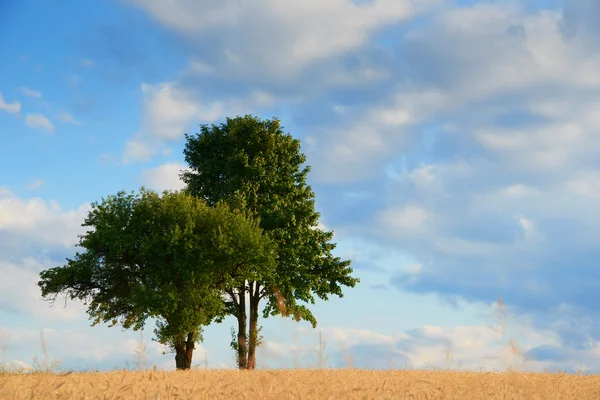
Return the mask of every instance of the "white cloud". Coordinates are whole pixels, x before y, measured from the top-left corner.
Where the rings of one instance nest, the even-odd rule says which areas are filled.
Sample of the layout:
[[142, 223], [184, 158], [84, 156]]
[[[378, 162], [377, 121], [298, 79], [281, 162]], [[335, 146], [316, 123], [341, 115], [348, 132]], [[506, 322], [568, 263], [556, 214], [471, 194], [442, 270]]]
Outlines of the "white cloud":
[[[127, 361], [135, 368], [133, 364], [136, 359], [135, 350], [139, 344], [139, 333], [130, 331], [122, 332], [117, 327], [109, 328], [103, 324], [93, 327], [79, 327], [74, 324], [69, 325], [47, 324], [53, 328], [42, 328], [45, 344], [48, 351], [49, 361], [60, 361], [70, 367], [79, 368], [88, 368], [100, 365], [110, 368], [117, 366], [124, 368]], [[8, 339], [6, 344], [8, 349], [7, 356], [15, 364], [30, 365], [18, 359], [37, 356], [40, 362], [45, 362], [41, 342], [41, 333], [39, 329], [34, 329], [0, 326], [0, 332]], [[154, 341], [150, 342], [144, 337], [147, 353], [147, 369], [155, 365], [162, 365], [170, 369], [174, 369], [175, 363], [172, 356], [163, 356], [157, 351], [163, 347]], [[196, 345], [197, 349], [193, 355], [203, 354], [204, 349], [202, 345]], [[78, 310], [79, 317], [86, 318], [82, 310]], [[67, 310], [73, 307], [73, 302], [68, 302]], [[51, 308], [45, 304], [51, 310], [55, 308], [65, 308], [60, 305]], [[81, 366], [81, 360], [86, 363]], [[75, 358], [77, 364], [72, 363]]]
[[183, 189], [185, 185], [183, 181], [179, 177], [182, 171], [186, 171], [190, 169], [184, 164], [176, 162], [170, 162], [149, 170], [143, 171], [142, 176], [143, 183], [153, 189], [160, 192], [167, 190], [175, 191]]
[[406, 269], [406, 273], [412, 275], [418, 275], [423, 270], [423, 266], [420, 264], [414, 264], [412, 265]]
[[175, 87], [174, 83], [165, 83], [154, 85], [143, 83], [141, 87], [144, 98], [143, 122], [140, 131], [126, 145], [124, 156], [124, 162], [131, 162], [139, 160], [147, 161], [158, 152], [163, 141], [176, 140], [184, 136], [186, 127], [196, 118], [200, 119], [205, 118], [212, 122], [220, 115], [219, 104], [215, 104], [211, 109], [205, 109], [188, 93]]
[[35, 190], [39, 188], [44, 185], [44, 181], [40, 179], [36, 179], [29, 184], [28, 187], [29, 190]]
[[[28, 316], [38, 320], [42, 319], [47, 320], [75, 320], [81, 317], [84, 309], [83, 305], [79, 303], [75, 303], [66, 308], [60, 304], [63, 297], [57, 297], [56, 307], [50, 307], [49, 303], [42, 300], [40, 289], [37, 285], [39, 279], [39, 274], [42, 270], [58, 266], [46, 261], [42, 263], [33, 258], [26, 258], [13, 262], [8, 262], [0, 261], [0, 274], [3, 276], [10, 276], [11, 280], [0, 280], [0, 311], [6, 311]], [[15, 301], [18, 297], [19, 301]]]
[[53, 134], [54, 130], [54, 126], [48, 118], [41, 114], [38, 113], [34, 114], [26, 114], [25, 121], [26, 125], [32, 128], [41, 128]]
[[[221, 55], [209, 54], [193, 55], [182, 80], [209, 74], [217, 77], [238, 78], [251, 75], [262, 82], [266, 79], [272, 83], [279, 79], [288, 80], [315, 62], [331, 60], [367, 45], [369, 38], [380, 28], [401, 22], [440, 2], [435, 0], [426, 1], [398, 0], [376, 0], [367, 4], [357, 4], [349, 0], [337, 0], [324, 4], [313, 0], [299, 4], [279, 4], [270, 0], [254, 1], [227, 1], [220, 3], [182, 1], [165, 6], [163, 2], [151, 0], [132, 0], [133, 3], [148, 11], [158, 22], [181, 33], [192, 41], [202, 42], [205, 32], [215, 30], [217, 42], [210, 45], [223, 50]], [[186, 128], [191, 123], [215, 122], [222, 117], [256, 112], [258, 108], [276, 103], [272, 95], [254, 88], [264, 86], [261, 82], [251, 87], [248, 93], [241, 96], [207, 99], [208, 95], [197, 97], [188, 89], [194, 85], [180, 85], [173, 81], [152, 85], [141, 85], [145, 97], [143, 124], [126, 147], [123, 160], [128, 163], [138, 160], [147, 161], [160, 152], [164, 142], [181, 139]], [[317, 89], [328, 80], [327, 85], [343, 85], [382, 79], [389, 76], [388, 69], [369, 65], [367, 60], [357, 71], [350, 73], [338, 65], [335, 72], [328, 73], [326, 78], [308, 82]], [[346, 160], [361, 159], [353, 154], [364, 149], [375, 155], [382, 147], [368, 131], [370, 121], [354, 130], [353, 141], [335, 146], [335, 155]], [[390, 129], [413, 122], [409, 109], [403, 113], [389, 112], [379, 118], [387, 120]], [[356, 162], [353, 171], [360, 175], [363, 168], [371, 169], [368, 163]], [[290, 100], [297, 101], [301, 96], [291, 96]], [[226, 34], [221, 31], [226, 26]]]
[[338, 129], [330, 131], [328, 136], [322, 136], [317, 139], [311, 135], [306, 138], [307, 155], [316, 163], [317, 179], [327, 182], [335, 182], [340, 183], [357, 180], [362, 180], [371, 175], [382, 167], [386, 157], [393, 151], [393, 147], [386, 144], [386, 138], [382, 131], [375, 130], [367, 121], [346, 129]]
[[21, 87], [20, 89], [22, 93], [26, 96], [32, 97], [35, 98], [42, 98], [42, 96], [41, 92], [37, 90], [33, 90], [29, 88], [25, 87]]
[[[596, 233], [600, 226], [600, 207], [595, 203], [600, 192], [598, 154], [600, 150], [599, 81], [590, 71], [599, 63], [597, 47], [578, 32], [570, 35], [564, 34], [562, 16], [556, 12], [527, 12], [516, 2], [492, 2], [463, 7], [450, 6], [407, 35], [402, 56], [409, 69], [409, 84], [399, 84], [398, 94], [347, 121], [347, 136], [342, 128], [324, 129], [308, 141], [317, 178], [330, 184], [373, 180], [385, 166], [392, 181], [379, 196], [385, 199], [383, 209], [373, 210], [375, 224], [354, 228], [378, 241], [384, 240], [412, 256], [426, 268], [415, 281], [405, 277], [397, 286], [410, 290], [439, 292], [443, 295], [461, 293], [478, 300], [490, 290], [510, 294], [525, 308], [539, 301], [550, 304], [570, 302], [596, 310], [581, 294], [582, 288], [562, 292], [565, 280], [575, 283], [577, 276], [595, 276]], [[363, 126], [368, 121], [358, 142], [352, 134], [352, 126]], [[432, 148], [425, 145], [425, 132], [435, 130]], [[333, 149], [347, 148], [346, 157]], [[400, 154], [406, 162], [398, 169]], [[429, 162], [416, 165], [423, 157]]]
[[390, 97], [390, 104], [369, 108], [361, 115], [354, 114], [352, 118], [346, 119], [342, 127], [331, 128], [325, 127], [318, 130], [318, 135], [308, 137], [308, 153], [315, 165], [316, 180], [328, 183], [339, 183], [361, 181], [371, 178], [385, 167], [387, 160], [404, 145], [411, 136], [412, 130], [416, 125], [425, 121], [433, 113], [446, 107], [449, 100], [438, 90], [418, 90], [410, 88]]
[[[326, 367], [345, 363], [346, 359], [351, 359], [355, 368], [385, 368], [390, 366], [420, 369], [429, 367], [466, 369], [505, 370], [509, 367], [540, 372], [549, 367], [572, 367], [585, 352], [572, 352], [564, 350], [568, 357], [562, 360], [536, 360], [527, 354], [533, 349], [546, 346], [555, 346], [560, 349], [564, 349], [564, 345], [558, 335], [552, 331], [535, 329], [527, 318], [521, 318], [505, 325], [505, 336], [501, 335], [503, 327], [498, 324], [448, 327], [436, 326], [425, 326], [394, 335], [383, 334], [373, 330], [342, 327], [324, 327], [319, 329], [325, 346], [321, 350], [326, 359]], [[314, 365], [318, 350], [318, 333], [311, 329], [299, 328], [298, 330], [306, 341], [312, 344], [288, 344], [272, 341], [266, 341], [261, 358], [276, 358], [279, 363], [286, 363], [293, 359], [302, 359], [303, 363]], [[600, 360], [597, 355], [585, 354], [585, 360], [589, 365]]]
[[[200, 105], [187, 93], [174, 87], [170, 82], [157, 85], [142, 84], [141, 88], [145, 99], [144, 106], [144, 123], [143, 130], [149, 132], [151, 136], [168, 140], [174, 140], [181, 137], [185, 128], [200, 111], [201, 109]], [[215, 109], [209, 110], [206, 116], [208, 120], [215, 120], [219, 114], [218, 105]]]
[[140, 141], [134, 140], [130, 140], [126, 145], [123, 157], [123, 162], [127, 164], [136, 161], [149, 161], [156, 152], [156, 150], [154, 150], [146, 143]]
[[600, 198], [600, 170], [596, 170], [594, 171], [583, 171], [579, 174], [577, 176], [573, 176], [565, 185], [568, 190], [579, 195], [592, 198]]
[[531, 194], [534, 189], [522, 184], [514, 184], [507, 187], [504, 190], [504, 194], [511, 197], [521, 197], [526, 196]]
[[194, 60], [190, 62], [189, 68], [194, 72], [198, 74], [210, 74], [214, 72], [214, 68], [205, 62], [200, 60]]
[[[228, 72], [234, 70], [242, 74], [251, 73], [273, 78], [288, 78], [314, 62], [335, 57], [365, 45], [371, 36], [380, 28], [402, 22], [440, 1], [378, 0], [359, 5], [349, 0], [335, 0], [324, 3], [316, 0], [285, 3], [270, 0], [252, 1], [225, 1], [217, 3], [206, 1], [183, 1], [167, 5], [157, 0], [132, 0], [132, 2], [145, 9], [160, 23], [181, 33], [191, 40], [201, 40], [206, 31], [218, 31], [216, 47], [223, 49], [222, 59]], [[279, 60], [274, 64], [273, 59]]]
[[[598, 281], [597, 254], [597, 233], [600, 228], [600, 166], [597, 155], [600, 151], [600, 81], [588, 70], [598, 63], [598, 47], [580, 35], [565, 35], [560, 13], [524, 11], [516, 2], [495, 2], [463, 7], [449, 7], [408, 35], [404, 43], [403, 62], [408, 65], [408, 84], [400, 81], [394, 95], [361, 113], [347, 113], [346, 129], [334, 126], [321, 129], [306, 142], [317, 179], [328, 183], [370, 185], [378, 188], [377, 201], [367, 212], [341, 228], [361, 233], [375, 243], [383, 243], [412, 257], [423, 269], [416, 275], [397, 269], [392, 283], [399, 289], [419, 293], [436, 293], [446, 299], [459, 294], [472, 302], [500, 292], [524, 311], [536, 312], [537, 323], [546, 327], [555, 317], [552, 310], [560, 303], [585, 308], [581, 315], [594, 315], [598, 311], [592, 282]], [[584, 328], [584, 334], [597, 337], [600, 326]], [[374, 183], [386, 166], [387, 181]], [[362, 128], [360, 139], [352, 131], [358, 126]], [[427, 131], [433, 131], [431, 143], [427, 143]]]
[[11, 243], [17, 243], [21, 240], [28, 245], [37, 243], [47, 246], [71, 247], [78, 242], [77, 235], [84, 232], [81, 224], [89, 209], [89, 204], [83, 204], [79, 208], [62, 212], [56, 205], [50, 204], [39, 198], [34, 198], [27, 200], [22, 199], [10, 193], [3, 193], [0, 197], [0, 235], [7, 246]]
[[521, 226], [526, 237], [528, 237], [534, 234], [534, 226], [531, 220], [527, 218], [523, 217], [518, 217], [518, 220]]
[[386, 231], [398, 235], [412, 235], [420, 232], [424, 232], [432, 228], [431, 224], [433, 221], [434, 215], [429, 211], [415, 204], [409, 204], [399, 209], [390, 209], [385, 211], [380, 214], [378, 220], [387, 227]]
[[365, 329], [358, 329], [335, 327], [325, 327], [320, 331], [336, 342], [341, 342], [346, 345], [355, 346], [359, 344], [382, 344], [386, 345], [393, 344], [398, 340], [408, 338], [409, 336], [405, 334], [401, 334], [393, 336], [383, 334], [373, 331]]
[[83, 59], [81, 62], [81, 66], [84, 67], [89, 68], [94, 66], [96, 64], [90, 59]]
[[148, 161], [155, 155], [164, 150], [164, 143], [182, 139], [188, 126], [193, 122], [202, 123], [212, 123], [227, 115], [232, 115], [249, 113], [253, 107], [273, 103], [273, 98], [264, 92], [255, 91], [245, 98], [210, 102], [209, 104], [204, 104], [200, 101], [190, 92], [180, 88], [173, 82], [167, 82], [154, 85], [144, 83], [141, 87], [144, 98], [144, 106], [141, 128], [126, 145], [123, 157], [124, 162], [129, 163], [136, 161]]
[[7, 103], [1, 92], [0, 93], [0, 110], [4, 110], [12, 114], [19, 114], [20, 112], [21, 107], [20, 102], [16, 101], [12, 103]]
[[81, 125], [82, 124], [73, 117], [73, 116], [68, 113], [63, 113], [59, 115], [59, 119], [63, 122], [69, 123], [77, 125]]
[[[382, 160], [406, 149], [409, 139], [419, 134], [419, 125], [442, 118], [454, 124], [454, 133], [448, 131], [455, 139], [476, 140], [488, 150], [511, 158], [513, 167], [542, 170], [557, 170], [591, 152], [590, 139], [600, 146], [600, 141], [589, 134], [600, 126], [598, 112], [600, 81], [592, 71], [600, 67], [600, 59], [582, 36], [566, 36], [561, 27], [562, 15], [558, 12], [542, 12], [528, 13], [516, 2], [483, 3], [462, 7], [448, 7], [434, 16], [432, 20], [409, 32], [400, 55], [410, 70], [409, 83], [397, 82], [398, 91], [383, 103], [354, 116], [341, 131], [352, 131], [358, 124], [363, 142], [377, 143], [377, 147], [362, 151], [358, 144], [350, 157], [329, 157], [329, 149], [335, 146], [350, 146], [354, 141], [351, 134], [339, 134], [340, 128], [322, 128], [315, 148], [324, 150], [314, 152], [316, 178], [329, 183], [368, 180], [381, 170]], [[515, 129], [494, 122], [498, 117], [527, 110], [548, 120], [536, 126]], [[441, 71], [436, 65], [445, 65]]]
[[310, 229], [318, 229], [325, 232], [330, 230], [322, 221], [318, 221], [317, 226]]
[[485, 370], [505, 370], [510, 367], [537, 371], [541, 372], [549, 364], [527, 359], [524, 353], [536, 346], [549, 345], [560, 345], [559, 339], [550, 332], [539, 332], [529, 326], [523, 326], [520, 330], [522, 335], [514, 339], [515, 348], [511, 347], [510, 338], [502, 338], [499, 332], [495, 331], [488, 326], [459, 326], [448, 328], [433, 326], [426, 326], [415, 331], [412, 336], [402, 342], [400, 353], [408, 359], [410, 365], [416, 368], [424, 368], [429, 366], [448, 367], [475, 370], [481, 368]]

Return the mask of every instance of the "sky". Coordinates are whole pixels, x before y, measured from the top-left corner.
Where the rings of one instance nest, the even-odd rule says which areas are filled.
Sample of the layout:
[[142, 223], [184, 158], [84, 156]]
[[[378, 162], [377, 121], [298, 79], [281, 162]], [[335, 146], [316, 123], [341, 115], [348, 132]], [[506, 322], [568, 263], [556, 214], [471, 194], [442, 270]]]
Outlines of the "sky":
[[[600, 237], [600, 74], [600, 1], [522, 0], [309, 0], [298, 2], [271, 0], [112, 0], [103, 2], [57, 1], [0, 1], [0, 355], [2, 361], [28, 368], [36, 356], [43, 360], [42, 333], [50, 360], [60, 360], [64, 369], [110, 369], [130, 366], [140, 340], [146, 345], [149, 365], [174, 370], [174, 356], [153, 340], [153, 321], [140, 333], [102, 324], [91, 328], [84, 304], [59, 299], [52, 308], [36, 286], [40, 271], [62, 265], [72, 255], [91, 203], [121, 190], [138, 190], [142, 185], [159, 191], [182, 189], [184, 134], [198, 133], [200, 124], [223, 123], [226, 117], [251, 114], [264, 118], [279, 117], [284, 130], [300, 140], [312, 170], [307, 181], [313, 188], [322, 225], [334, 231], [335, 255], [351, 260], [359, 285], [344, 290], [344, 296], [311, 306], [319, 327], [278, 317], [262, 320], [264, 343], [258, 354], [258, 368], [288, 368], [316, 366], [320, 332], [328, 365], [378, 369], [442, 367], [499, 370], [509, 368], [600, 372], [600, 278], [598, 241]], [[229, 346], [234, 319], [207, 327], [193, 363], [214, 368], [234, 368], [234, 355]]]

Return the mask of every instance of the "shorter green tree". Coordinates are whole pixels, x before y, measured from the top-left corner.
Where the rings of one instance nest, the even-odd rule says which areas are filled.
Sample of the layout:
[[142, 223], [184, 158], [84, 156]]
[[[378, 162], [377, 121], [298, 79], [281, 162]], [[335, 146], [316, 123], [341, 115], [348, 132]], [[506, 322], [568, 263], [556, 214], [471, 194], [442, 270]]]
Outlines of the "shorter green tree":
[[194, 344], [201, 340], [202, 327], [208, 325], [215, 319], [222, 319], [227, 312], [222, 295], [227, 288], [239, 286], [248, 279], [259, 279], [274, 268], [275, 247], [271, 240], [263, 234], [258, 221], [247, 216], [244, 212], [233, 210], [223, 203], [211, 208], [202, 200], [183, 192], [164, 192], [162, 197], [156, 193], [142, 188], [139, 194], [121, 192], [94, 204], [82, 226], [90, 228], [80, 239], [79, 246], [85, 250], [78, 253], [63, 266], [41, 271], [39, 284], [44, 298], [53, 302], [61, 292], [72, 300], [79, 299], [86, 303], [93, 326], [101, 322], [108, 322], [113, 326], [120, 323], [124, 328], [142, 329], [147, 318], [156, 318], [155, 340], [170, 347], [175, 352], [176, 369], [187, 369], [191, 367]]

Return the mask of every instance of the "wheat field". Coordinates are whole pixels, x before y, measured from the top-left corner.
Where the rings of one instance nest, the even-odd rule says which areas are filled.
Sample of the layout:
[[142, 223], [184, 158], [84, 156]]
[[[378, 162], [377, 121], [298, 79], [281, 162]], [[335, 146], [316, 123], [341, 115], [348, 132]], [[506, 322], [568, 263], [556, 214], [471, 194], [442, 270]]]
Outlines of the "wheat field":
[[600, 377], [593, 375], [574, 375], [555, 373], [427, 371], [410, 371], [404, 370], [376, 371], [347, 369], [331, 370], [274, 370], [252, 371], [210, 370], [193, 369], [188, 371], [133, 371], [52, 373], [0, 374], [0, 398], [9, 400], [16, 399], [279, 399], [489, 399], [600, 399]]

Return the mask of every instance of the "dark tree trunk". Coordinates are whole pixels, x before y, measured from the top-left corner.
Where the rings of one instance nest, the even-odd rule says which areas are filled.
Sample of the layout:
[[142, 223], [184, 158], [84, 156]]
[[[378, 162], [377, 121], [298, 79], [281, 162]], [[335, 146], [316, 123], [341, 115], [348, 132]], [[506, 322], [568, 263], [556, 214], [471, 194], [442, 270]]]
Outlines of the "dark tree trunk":
[[250, 318], [249, 327], [249, 339], [248, 358], [247, 369], [252, 370], [256, 368], [256, 348], [258, 344], [258, 306], [260, 298], [259, 297], [259, 284], [255, 282], [254, 285], [250, 285], [250, 310], [249, 320]]
[[237, 318], [238, 320], [238, 366], [240, 370], [247, 369], [247, 357], [248, 353], [247, 344], [247, 325], [246, 302], [245, 296], [246, 290], [245, 284], [240, 287], [239, 295], [238, 314]]
[[177, 370], [190, 370], [192, 362], [193, 351], [195, 347], [194, 340], [194, 333], [190, 332], [187, 336], [187, 341], [182, 337], [175, 343], [176, 357], [175, 355], [176, 367]]

